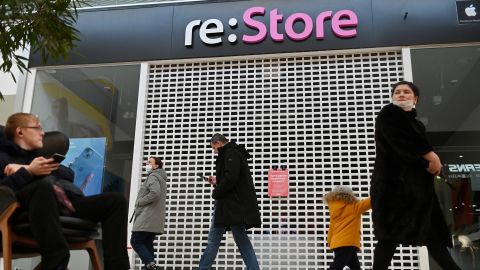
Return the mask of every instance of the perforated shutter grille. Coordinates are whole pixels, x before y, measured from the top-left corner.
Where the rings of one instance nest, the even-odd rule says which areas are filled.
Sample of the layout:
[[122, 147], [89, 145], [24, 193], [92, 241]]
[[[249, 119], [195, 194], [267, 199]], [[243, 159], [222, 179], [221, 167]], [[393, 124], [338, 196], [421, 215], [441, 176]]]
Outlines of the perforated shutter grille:
[[[193, 269], [197, 267], [199, 259], [206, 244], [212, 210], [211, 187], [197, 176], [214, 174], [214, 155], [208, 143], [212, 133], [219, 132], [245, 146], [253, 155], [251, 166], [261, 210], [263, 226], [250, 231], [250, 236], [262, 269], [326, 269], [333, 258], [326, 241], [329, 220], [327, 207], [322, 202], [321, 197], [334, 186], [341, 184], [351, 186], [359, 197], [368, 197], [370, 176], [375, 154], [373, 133], [376, 113], [389, 101], [390, 86], [402, 78], [402, 59], [399, 51], [325, 55], [236, 60], [217, 60], [186, 63], [151, 65], [146, 110], [146, 131], [144, 141], [144, 161], [150, 156], [161, 156], [169, 173], [166, 232], [156, 240], [156, 261], [164, 269]], [[286, 165], [289, 171], [290, 190], [288, 198], [268, 198], [268, 168]], [[230, 233], [226, 233], [214, 265], [218, 269], [244, 269], [243, 261]], [[372, 266], [374, 242], [372, 225], [369, 213], [362, 216], [363, 224], [362, 250], [359, 255], [363, 269]], [[392, 269], [419, 269], [418, 256], [415, 248], [401, 247], [395, 257]], [[137, 258], [137, 266], [142, 265]]]

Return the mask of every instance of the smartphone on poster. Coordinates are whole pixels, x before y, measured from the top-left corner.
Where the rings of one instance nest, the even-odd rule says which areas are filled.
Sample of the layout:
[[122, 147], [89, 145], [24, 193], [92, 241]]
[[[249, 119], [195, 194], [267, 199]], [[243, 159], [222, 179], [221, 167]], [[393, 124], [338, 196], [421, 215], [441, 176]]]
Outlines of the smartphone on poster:
[[101, 193], [102, 185], [103, 167], [103, 157], [93, 149], [90, 147], [85, 147], [81, 154], [74, 159], [74, 160], [69, 166], [74, 172], [74, 184], [78, 187], [87, 195], [95, 195]]

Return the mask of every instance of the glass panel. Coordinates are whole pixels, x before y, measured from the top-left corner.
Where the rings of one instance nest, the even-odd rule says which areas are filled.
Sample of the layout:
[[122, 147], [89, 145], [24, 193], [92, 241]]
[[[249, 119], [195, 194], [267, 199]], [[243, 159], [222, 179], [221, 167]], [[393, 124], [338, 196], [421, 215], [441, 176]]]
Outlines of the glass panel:
[[[38, 70], [36, 78], [32, 106], [32, 113], [37, 114], [45, 131], [59, 130], [67, 134], [71, 140], [71, 147], [76, 138], [102, 138], [96, 142], [102, 142], [105, 147], [94, 145], [101, 156], [105, 155], [105, 165], [103, 175], [100, 179], [103, 183], [103, 191], [115, 191], [124, 192], [127, 199], [129, 194], [136, 118], [140, 69], [140, 65], [131, 65], [127, 66], [83, 68]], [[94, 152], [89, 150], [88, 154]], [[84, 184], [89, 184], [86, 180]]]
[[[426, 124], [429, 138], [444, 164], [444, 172], [447, 182], [437, 179], [435, 184], [437, 193], [446, 219], [453, 236], [454, 247], [451, 251], [454, 258], [461, 268], [467, 270], [480, 268], [480, 120], [480, 46], [466, 47], [412, 50], [413, 81], [421, 88], [420, 101], [418, 111], [420, 120]], [[431, 259], [431, 270], [440, 269]]]

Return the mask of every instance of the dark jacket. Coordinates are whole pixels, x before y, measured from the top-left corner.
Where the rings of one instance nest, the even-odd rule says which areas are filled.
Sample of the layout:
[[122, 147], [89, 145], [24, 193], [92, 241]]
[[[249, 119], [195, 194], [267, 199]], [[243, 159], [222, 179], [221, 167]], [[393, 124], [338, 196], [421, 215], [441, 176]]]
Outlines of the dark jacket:
[[[4, 174], [4, 170], [7, 165], [12, 163], [26, 165], [30, 164], [32, 160], [39, 156], [38, 151], [25, 150], [21, 148], [12, 141], [4, 138], [0, 138], [0, 185], [5, 185], [9, 187], [14, 191], [17, 191], [23, 188], [32, 182], [43, 177], [38, 177], [31, 174], [24, 168], [20, 169], [9, 177]], [[74, 173], [71, 169], [61, 165], [58, 170], [53, 171], [51, 175], [55, 177], [50, 178], [50, 179], [65, 190], [69, 196], [74, 195], [83, 195], [81, 191], [73, 183], [74, 177]]]
[[372, 217], [375, 235], [378, 240], [390, 240], [401, 244], [424, 245], [434, 238], [447, 246], [451, 246], [450, 235], [444, 218], [440, 210], [438, 200], [434, 190], [434, 177], [426, 170], [428, 163], [422, 156], [431, 151], [432, 147], [427, 140], [424, 125], [416, 119], [416, 110], [407, 112], [392, 104], [384, 106], [377, 116], [375, 130], [376, 156], [373, 174], [371, 181]]
[[5, 185], [16, 191], [21, 189], [33, 181], [36, 178], [32, 175], [24, 168], [19, 169], [17, 172], [9, 176], [4, 175], [4, 170], [7, 165], [12, 163], [19, 164], [29, 164], [37, 155], [36, 151], [30, 151], [24, 150], [19, 147], [11, 141], [3, 138], [0, 142], [0, 185]]
[[215, 227], [228, 227], [234, 225], [244, 225], [247, 229], [253, 227], [260, 227], [261, 221], [257, 198], [250, 170], [248, 164], [247, 159], [251, 157], [244, 147], [240, 146], [233, 142], [230, 142], [220, 148], [216, 161], [216, 177], [217, 183], [213, 192], [213, 198], [217, 200], [215, 212], [214, 223]]

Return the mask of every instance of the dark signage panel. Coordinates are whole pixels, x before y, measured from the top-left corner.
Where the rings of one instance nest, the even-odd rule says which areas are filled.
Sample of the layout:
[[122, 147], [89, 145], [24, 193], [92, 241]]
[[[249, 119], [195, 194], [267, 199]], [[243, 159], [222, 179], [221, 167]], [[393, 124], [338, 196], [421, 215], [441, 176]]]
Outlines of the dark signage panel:
[[457, 7], [457, 11], [458, 21], [460, 24], [473, 23], [480, 23], [480, 1], [476, 0], [477, 1], [457, 1], [456, 3]]
[[[80, 12], [76, 27], [80, 32], [80, 41], [74, 51], [69, 56], [68, 61], [61, 61], [56, 63], [50, 62], [49, 65], [65, 65], [125, 62], [142, 61], [157, 59], [168, 59], [171, 55], [171, 32], [172, 26], [171, 19], [173, 15], [173, 7], [164, 6], [160, 8], [144, 8], [86, 11]], [[41, 55], [35, 54], [30, 56], [29, 66], [42, 66]]]
[[[474, 23], [479, 14], [476, 1], [422, 0], [398, 0], [394, 1], [376, 0], [339, 0], [335, 1], [315, 0], [259, 0], [257, 1], [234, 1], [191, 4], [162, 5], [82, 11], [76, 26], [81, 33], [81, 41], [70, 55], [67, 61], [56, 63], [51, 62], [47, 65], [69, 65], [180, 59], [242, 55], [282, 53], [398, 46], [476, 42], [480, 42], [480, 24]], [[39, 55], [35, 54], [30, 57], [29, 66], [44, 66]]]
[[387, 46], [398, 45], [402, 46], [432, 44], [442, 44], [480, 41], [480, 25], [459, 25], [457, 21], [456, 7], [454, 1], [446, 0], [423, 0], [419, 1], [409, 0], [389, 1], [373, 0], [372, 11], [375, 28], [375, 38], [374, 42], [376, 46]]
[[[200, 5], [191, 5], [179, 6], [175, 8], [175, 13], [183, 16], [175, 16], [173, 20], [173, 37], [172, 44], [176, 45], [172, 49], [174, 58], [187, 58], [198, 57], [273, 53], [340, 49], [366, 47], [371, 47], [373, 29], [371, 20], [370, 3], [366, 1], [298, 1], [294, 4], [290, 1], [251, 1], [229, 2]], [[343, 25], [338, 29], [338, 24], [349, 21], [356, 16], [357, 24]], [[211, 28], [211, 34], [206, 36], [201, 32]], [[341, 34], [355, 32], [349, 37]], [[212, 41], [216, 37], [218, 42]]]

